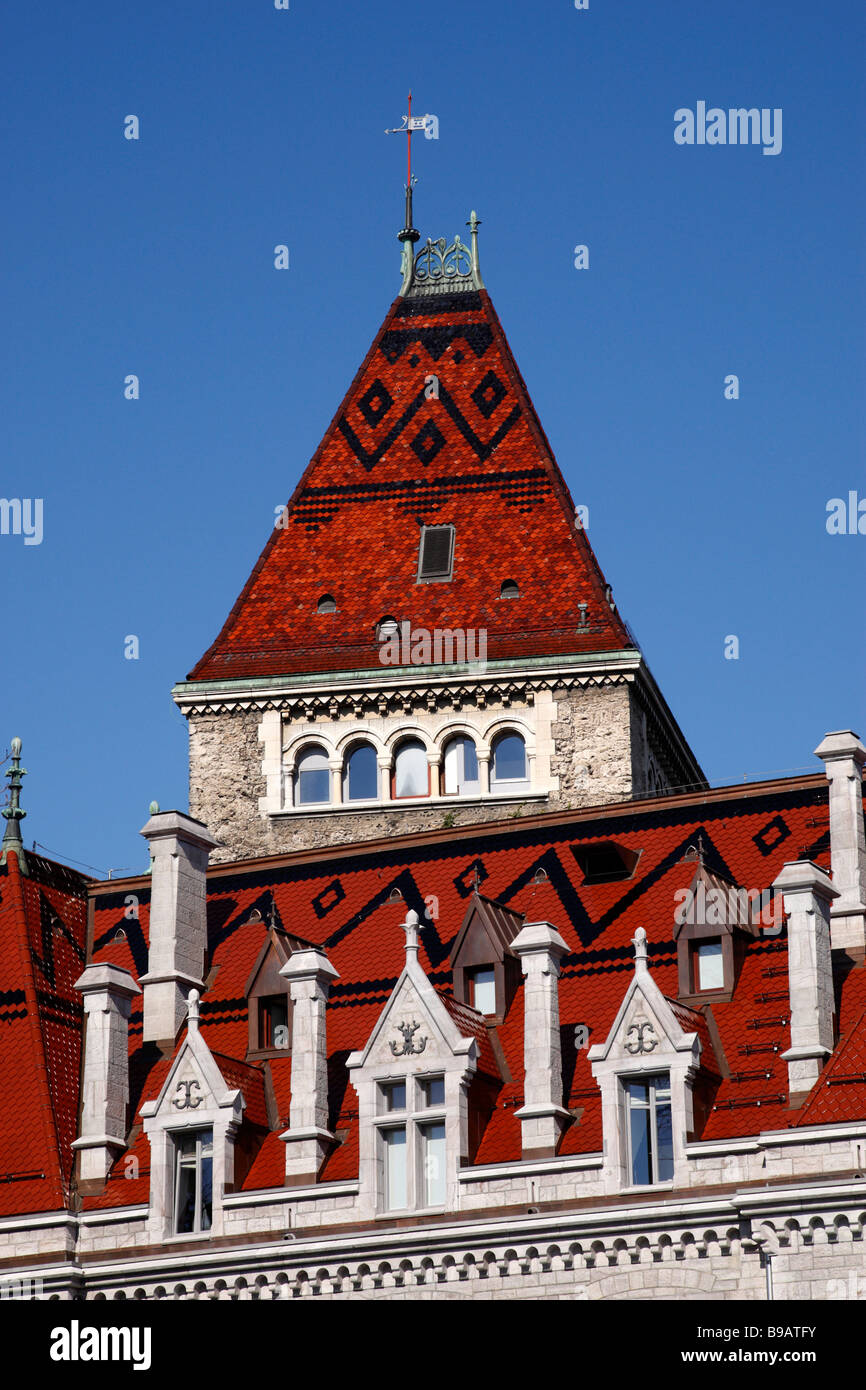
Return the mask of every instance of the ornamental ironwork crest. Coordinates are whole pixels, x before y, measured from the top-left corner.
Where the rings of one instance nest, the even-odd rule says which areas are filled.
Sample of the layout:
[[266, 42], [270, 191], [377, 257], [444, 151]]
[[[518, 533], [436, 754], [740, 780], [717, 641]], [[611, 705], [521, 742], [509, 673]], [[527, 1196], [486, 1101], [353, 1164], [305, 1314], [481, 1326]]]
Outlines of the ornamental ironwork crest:
[[410, 1023], [399, 1023], [397, 1027], [402, 1036], [402, 1044], [390, 1040], [390, 1050], [394, 1056], [411, 1055], [416, 1055], [423, 1052], [429, 1039], [425, 1036], [414, 1042], [414, 1036], [421, 1025], [414, 1021]]
[[634, 1042], [624, 1042], [625, 1050], [634, 1055], [652, 1052], [658, 1045], [659, 1041], [651, 1022], [646, 1021], [632, 1024], [627, 1031], [626, 1037], [630, 1038], [635, 1035]]
[[415, 256], [414, 279], [416, 283], [421, 284], [445, 280], [466, 279], [472, 275], [472, 260], [470, 248], [464, 245], [458, 235], [449, 247], [445, 238], [440, 238], [435, 241], [428, 237], [426, 244]]

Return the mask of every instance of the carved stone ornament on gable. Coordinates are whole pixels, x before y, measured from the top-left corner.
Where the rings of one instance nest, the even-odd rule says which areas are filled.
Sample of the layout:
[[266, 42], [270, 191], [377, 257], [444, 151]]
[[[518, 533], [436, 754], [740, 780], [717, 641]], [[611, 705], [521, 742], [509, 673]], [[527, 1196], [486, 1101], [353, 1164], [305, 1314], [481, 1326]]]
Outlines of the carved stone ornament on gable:
[[647, 1020], [637, 1020], [626, 1030], [626, 1039], [623, 1045], [626, 1051], [632, 1055], [650, 1054], [659, 1044], [660, 1040], [656, 1033], [653, 1023]]
[[[177, 1110], [196, 1109], [203, 1103], [204, 1097], [201, 1093], [201, 1086], [196, 1078], [180, 1080], [177, 1082], [176, 1091], [171, 1103]], [[193, 1090], [198, 1094], [192, 1095]]]
[[397, 1024], [397, 1028], [402, 1037], [402, 1044], [391, 1039], [390, 1044], [391, 1053], [396, 1057], [406, 1055], [416, 1055], [422, 1053], [426, 1046], [428, 1040], [426, 1035], [415, 1041], [414, 1036], [421, 1025], [414, 1021], [410, 1023], [406, 1022]]

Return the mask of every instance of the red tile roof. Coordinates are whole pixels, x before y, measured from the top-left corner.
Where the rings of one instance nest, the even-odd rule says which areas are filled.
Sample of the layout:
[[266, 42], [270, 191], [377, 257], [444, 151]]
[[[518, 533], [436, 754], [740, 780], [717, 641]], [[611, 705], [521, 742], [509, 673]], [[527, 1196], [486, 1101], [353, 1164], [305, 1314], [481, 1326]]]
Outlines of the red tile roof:
[[21, 874], [16, 853], [10, 853], [0, 873], [0, 1216], [62, 1209], [69, 1196], [77, 1121], [83, 1008], [81, 998], [72, 987], [84, 969], [86, 941], [87, 881], [82, 875], [31, 853], [27, 855], [28, 875]]
[[[816, 1089], [809, 1108], [794, 1111], [787, 1106], [787, 1067], [780, 1057], [789, 1044], [786, 932], [749, 941], [732, 1001], [711, 1005], [725, 1060], [715, 1054], [705, 1011], [679, 1005], [674, 918], [678, 890], [692, 882], [696, 861], [687, 853], [701, 834], [706, 856], [742, 888], [766, 890], [787, 859], [809, 856], [827, 866], [827, 783], [819, 777], [787, 783], [551, 816], [477, 827], [453, 835], [407, 836], [382, 843], [215, 867], [208, 881], [209, 957], [214, 974], [201, 1003], [201, 1031], [229, 1081], [247, 1054], [248, 1024], [243, 989], [267, 933], [267, 921], [248, 922], [254, 906], [268, 919], [272, 897], [277, 926], [323, 947], [339, 973], [327, 1010], [331, 1126], [341, 1139], [322, 1174], [331, 1181], [357, 1176], [358, 1134], [357, 1100], [345, 1067], [347, 1055], [364, 1045], [405, 963], [405, 937], [400, 925], [408, 906], [423, 916], [425, 901], [432, 893], [439, 901], [439, 918], [422, 926], [419, 960], [463, 1032], [479, 1040], [480, 1068], [500, 1089], [474, 1161], [481, 1164], [520, 1158], [520, 1126], [514, 1112], [522, 1104], [523, 992], [520, 987], [496, 1036], [510, 1081], [495, 1081], [502, 1075], [482, 1018], [452, 997], [449, 955], [471, 899], [477, 871], [484, 896], [534, 920], [551, 920], [566, 941], [560, 987], [565, 1104], [577, 1117], [562, 1139], [562, 1153], [596, 1153], [602, 1145], [600, 1094], [583, 1047], [575, 1048], [575, 1027], [588, 1026], [589, 1046], [606, 1038], [633, 973], [633, 932], [642, 925], [648, 933], [650, 970], [687, 1031], [698, 1031], [712, 1104], [700, 1138], [721, 1139], [809, 1122], [808, 1115], [850, 1119], [863, 1114], [863, 1088], [852, 1082]], [[138, 972], [147, 958], [148, 883], [136, 880], [140, 922], [122, 918], [129, 881], [94, 887], [95, 950]], [[261, 1062], [270, 1076], [279, 1122], [258, 1151], [243, 1184], [246, 1190], [282, 1184], [285, 1155], [279, 1137], [289, 1116], [291, 1057]], [[866, 1065], [866, 969], [858, 965], [839, 978], [839, 1013], [846, 1029], [843, 1074]], [[632, 879], [585, 884], [576, 851], [601, 838], [641, 853]], [[141, 1045], [140, 1003], [135, 1001], [130, 1046], [143, 1098], [156, 1096], [169, 1062]], [[99, 1205], [142, 1201], [137, 1185], [124, 1178], [121, 1160]], [[388, 902], [394, 886], [401, 890], [402, 902]], [[538, 867], [546, 869], [546, 881], [534, 882]], [[122, 923], [128, 939], [115, 940]]]
[[[395, 301], [345, 398], [215, 642], [189, 674], [194, 682], [380, 667], [375, 625], [388, 614], [417, 628], [487, 631], [487, 659], [617, 650], [634, 646], [625, 628], [605, 597], [605, 583], [584, 531], [575, 527], [575, 510], [486, 291]], [[456, 526], [453, 578], [448, 582], [417, 584], [420, 523]], [[499, 592], [505, 579], [516, 580], [520, 597], [502, 600]], [[336, 600], [337, 613], [318, 614], [317, 602], [326, 593]], [[425, 383], [436, 375], [440, 397], [427, 399]], [[580, 602], [586, 605], [587, 624], [581, 627]]]

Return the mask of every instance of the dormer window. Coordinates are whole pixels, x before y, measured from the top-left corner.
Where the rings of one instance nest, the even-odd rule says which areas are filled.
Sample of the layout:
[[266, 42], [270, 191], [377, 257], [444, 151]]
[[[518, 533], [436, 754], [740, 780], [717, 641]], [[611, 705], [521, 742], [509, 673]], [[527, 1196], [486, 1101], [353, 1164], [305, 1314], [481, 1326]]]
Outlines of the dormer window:
[[418, 582], [441, 581], [452, 579], [453, 563], [455, 529], [453, 525], [422, 527], [419, 551]]
[[203, 1130], [179, 1134], [174, 1138], [175, 1154], [174, 1211], [173, 1230], [175, 1234], [197, 1234], [210, 1230], [212, 1221], [213, 1155], [213, 1130]]
[[478, 1012], [484, 1015], [493, 1015], [497, 1014], [496, 997], [496, 973], [493, 965], [477, 967], [469, 973], [469, 1001]]
[[288, 1049], [289, 1037], [288, 995], [282, 994], [263, 997], [258, 1000], [259, 1020], [258, 1050], [271, 1050]]
[[695, 943], [693, 955], [694, 967], [694, 983], [696, 991], [723, 990], [725, 981], [723, 954], [721, 939]]
[[384, 1169], [382, 1200], [384, 1210], [397, 1212], [412, 1208], [442, 1207], [446, 1201], [446, 1150], [445, 1075], [414, 1077], [410, 1075], [405, 1080], [379, 1083], [378, 1092], [378, 1139], [380, 1160]]
[[674, 1174], [674, 1162], [670, 1075], [665, 1073], [625, 1080], [627, 1132], [627, 1147], [630, 1164], [631, 1183], [635, 1186], [645, 1186], [670, 1181]]

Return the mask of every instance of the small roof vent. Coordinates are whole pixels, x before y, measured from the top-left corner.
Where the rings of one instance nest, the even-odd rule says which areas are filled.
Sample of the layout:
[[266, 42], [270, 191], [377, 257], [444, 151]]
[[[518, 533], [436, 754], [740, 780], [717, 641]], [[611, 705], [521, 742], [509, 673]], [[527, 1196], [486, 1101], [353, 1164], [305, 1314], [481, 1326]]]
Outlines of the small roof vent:
[[519, 587], [516, 581], [512, 579], [508, 579], [502, 582], [500, 594], [500, 599], [515, 599], [519, 597]]
[[452, 578], [455, 528], [451, 525], [422, 527], [419, 551], [418, 581], [445, 580]]
[[381, 641], [389, 639], [397, 634], [398, 630], [398, 623], [396, 618], [391, 615], [385, 615], [379, 621], [376, 628], [377, 638]]
[[329, 594], [324, 594], [318, 599], [317, 606], [317, 612], [320, 614], [329, 614], [337, 612], [336, 602], [333, 596]]

